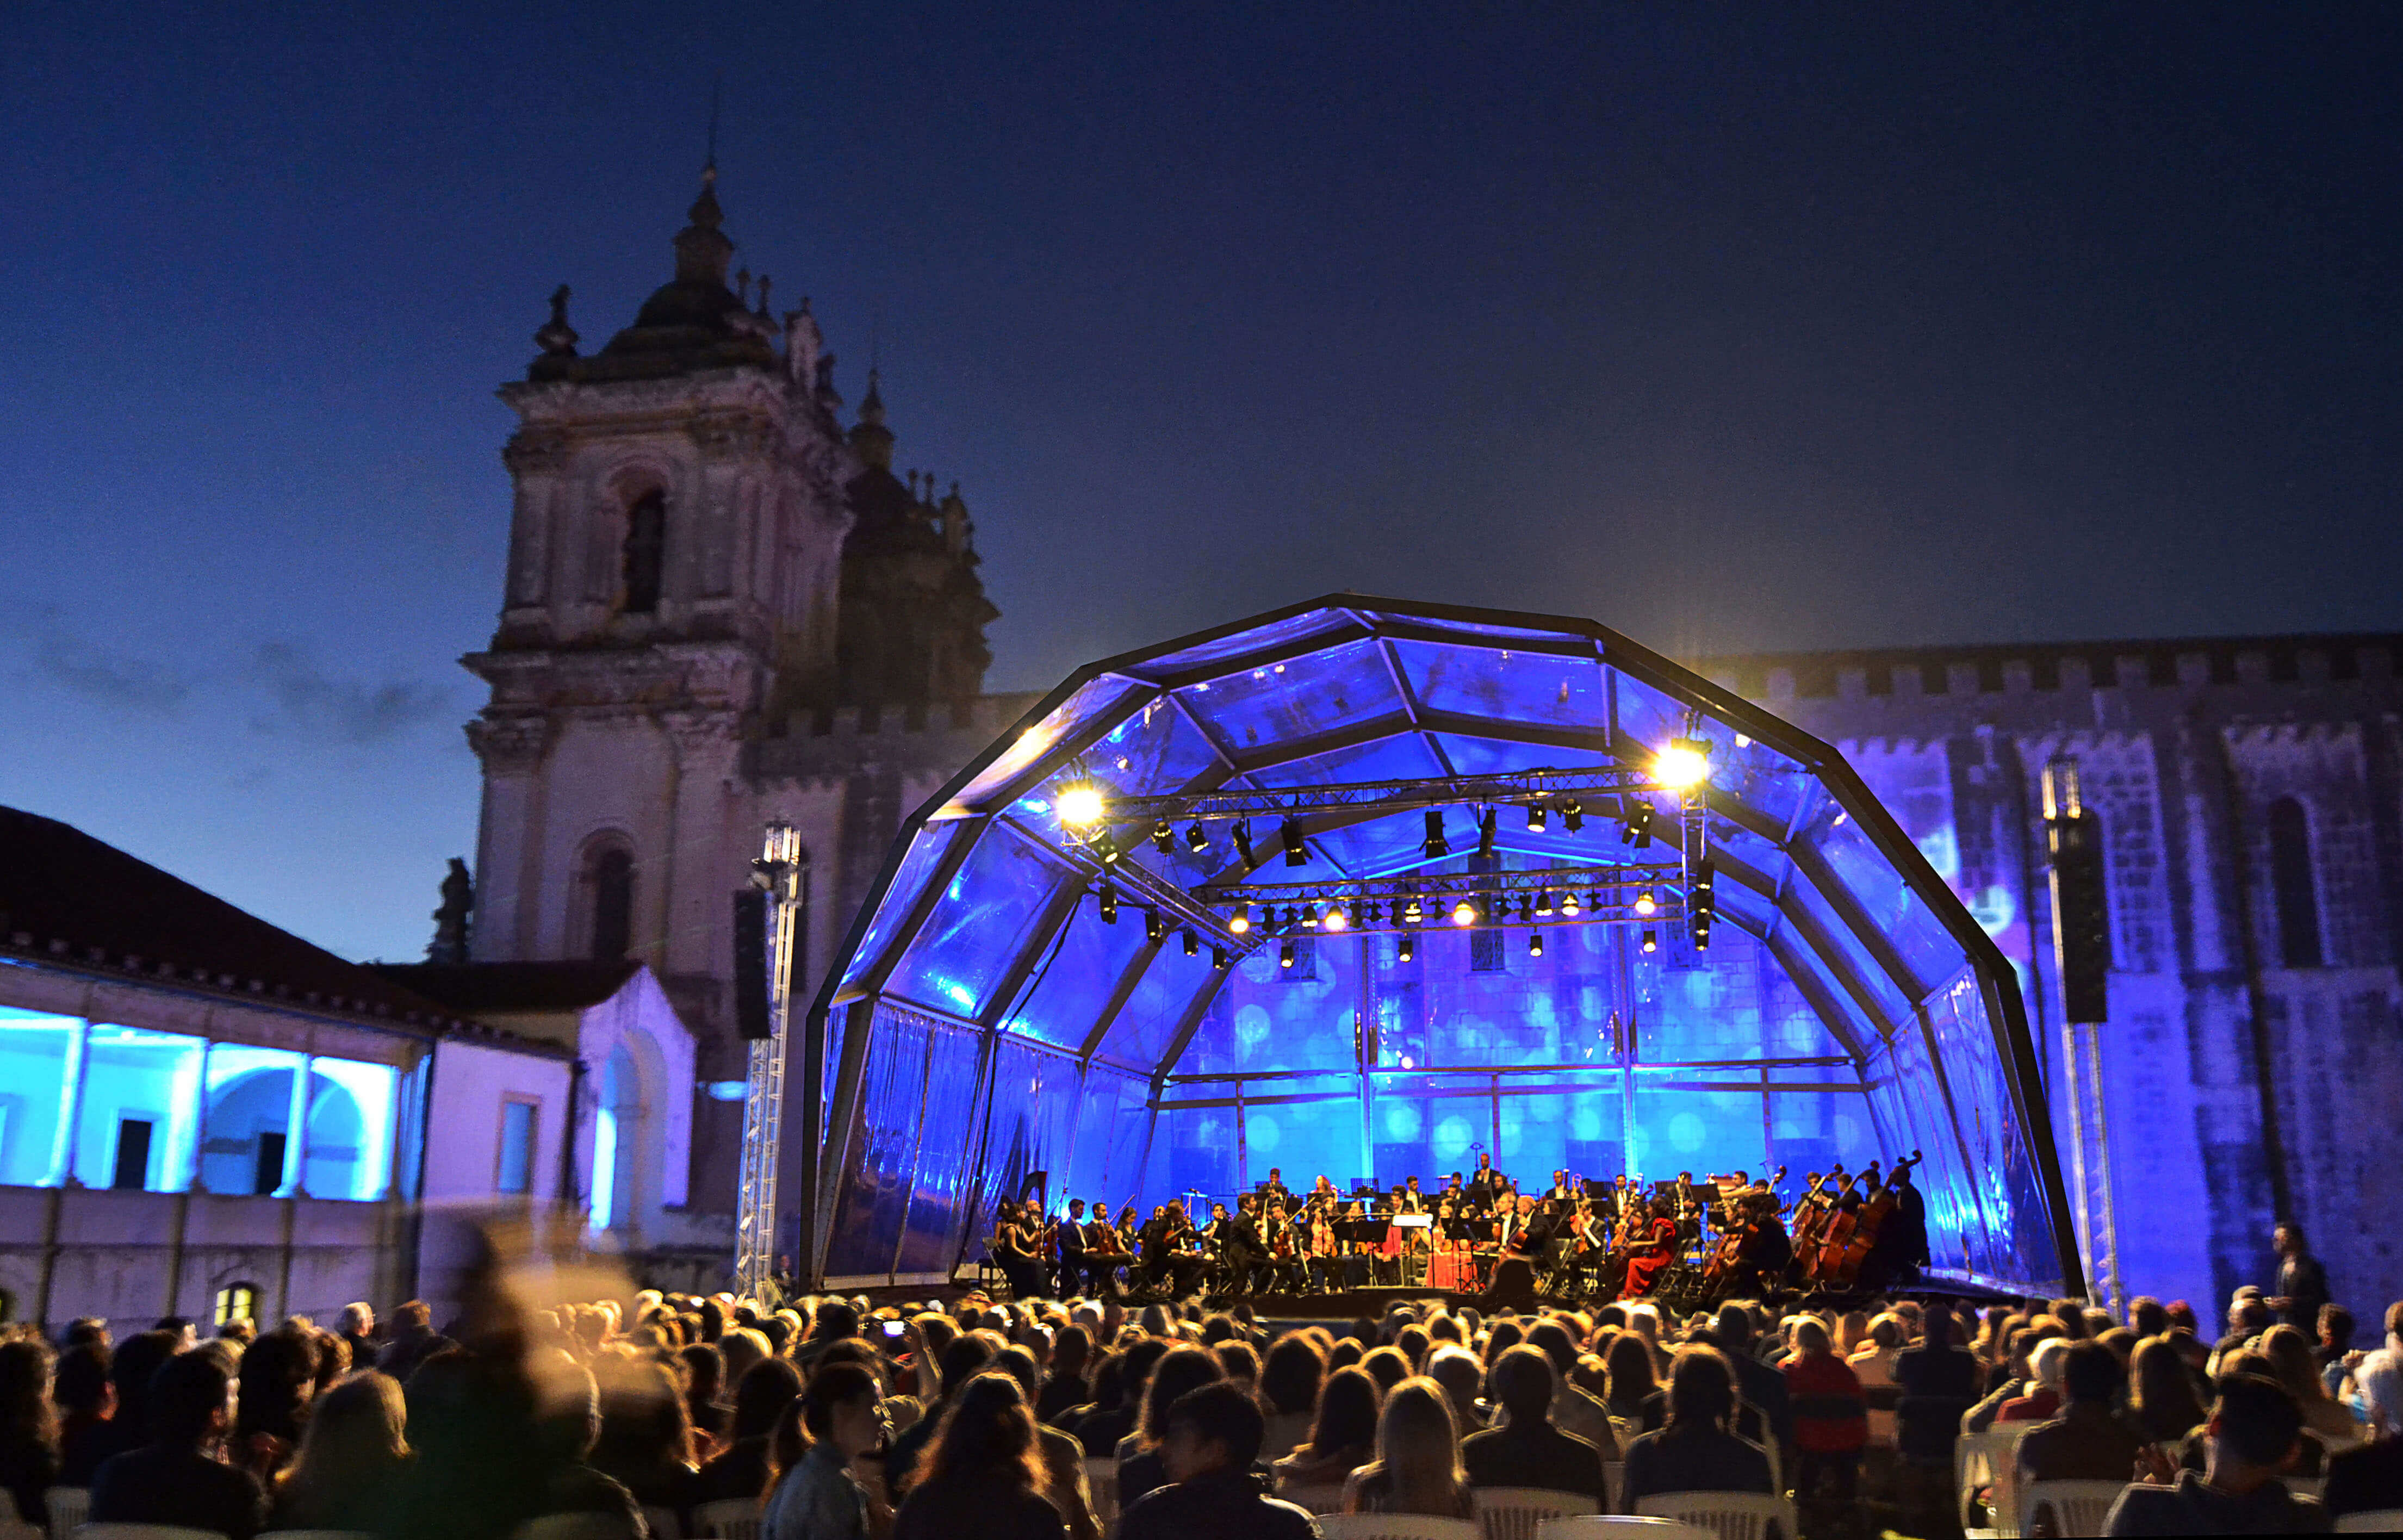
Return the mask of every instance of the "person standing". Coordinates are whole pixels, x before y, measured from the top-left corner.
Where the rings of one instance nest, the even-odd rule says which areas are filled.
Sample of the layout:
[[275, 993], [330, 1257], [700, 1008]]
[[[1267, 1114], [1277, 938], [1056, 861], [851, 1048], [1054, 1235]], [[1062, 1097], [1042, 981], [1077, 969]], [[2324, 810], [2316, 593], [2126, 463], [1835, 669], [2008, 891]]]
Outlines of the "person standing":
[[1058, 1226], [1056, 1233], [1058, 1294], [1062, 1298], [1071, 1297], [1083, 1292], [1086, 1275], [1084, 1217], [1086, 1205], [1083, 1200], [1070, 1200], [1065, 1220]]
[[2307, 1251], [2304, 1234], [2299, 1224], [2289, 1221], [2277, 1225], [2272, 1241], [2280, 1258], [2275, 1295], [2264, 1301], [2283, 1324], [2298, 1326], [2310, 1339], [2316, 1335], [2321, 1309], [2330, 1301], [2325, 1266]]

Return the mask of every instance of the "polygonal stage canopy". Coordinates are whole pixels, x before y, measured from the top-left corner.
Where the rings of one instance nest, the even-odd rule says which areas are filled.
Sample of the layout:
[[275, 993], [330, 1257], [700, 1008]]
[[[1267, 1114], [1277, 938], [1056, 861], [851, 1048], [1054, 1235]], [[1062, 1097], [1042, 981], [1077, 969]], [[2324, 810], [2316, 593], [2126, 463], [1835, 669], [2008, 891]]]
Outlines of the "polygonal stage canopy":
[[1340, 595], [1084, 667], [910, 819], [809, 1020], [795, 1119], [804, 1147], [805, 1242], [830, 1282], [939, 1282], [985, 1238], [995, 1200], [1019, 1195], [1039, 1172], [1051, 1203], [1230, 1200], [1280, 1167], [1285, 1183], [1439, 1180], [1485, 1155], [1533, 1191], [1561, 1170], [1598, 1178], [1789, 1170], [1788, 1195], [1811, 1173], [1918, 1152], [1936, 1273], [2044, 1296], [2079, 1285], [2068, 1215], [2018, 982], [2007, 961], [1833, 748], [1594, 622]]

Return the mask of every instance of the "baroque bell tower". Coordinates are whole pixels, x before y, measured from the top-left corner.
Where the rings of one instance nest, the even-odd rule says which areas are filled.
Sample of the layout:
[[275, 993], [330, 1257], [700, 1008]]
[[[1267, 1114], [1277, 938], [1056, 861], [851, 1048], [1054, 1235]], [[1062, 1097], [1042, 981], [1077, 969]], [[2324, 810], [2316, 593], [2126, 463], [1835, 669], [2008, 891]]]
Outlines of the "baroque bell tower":
[[504, 454], [515, 493], [504, 607], [491, 646], [463, 660], [493, 691], [468, 734], [485, 770], [473, 950], [477, 961], [627, 959], [650, 964], [698, 1032], [715, 1024], [724, 885], [716, 869], [719, 847], [748, 816], [739, 775], [740, 750], [771, 703], [809, 691], [833, 668], [841, 552], [851, 520], [842, 487], [859, 469], [834, 417], [831, 365], [806, 304], [775, 317], [767, 277], [728, 279], [734, 244], [724, 232], [712, 167], [674, 243], [674, 275], [599, 353], [580, 355], [560, 288], [527, 375], [499, 390], [521, 422]]

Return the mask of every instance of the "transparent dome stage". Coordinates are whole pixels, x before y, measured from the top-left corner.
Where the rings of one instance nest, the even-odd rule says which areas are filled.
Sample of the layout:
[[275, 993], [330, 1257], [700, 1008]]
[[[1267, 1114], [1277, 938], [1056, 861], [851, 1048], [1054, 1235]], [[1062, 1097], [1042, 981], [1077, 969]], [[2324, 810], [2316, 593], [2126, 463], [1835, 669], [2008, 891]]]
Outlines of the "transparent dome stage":
[[1602, 1178], [1791, 1169], [1791, 1177], [1920, 1152], [1934, 1271], [1965, 1281], [2049, 1295], [2078, 1284], [2062, 1184], [2018, 982], [2007, 960], [1835, 750], [1596, 623], [1340, 595], [1084, 667], [909, 821], [810, 1018], [799, 1061], [799, 1189], [820, 1195], [808, 1234], [827, 1280], [937, 1282], [983, 1239], [994, 1201], [1045, 1172], [1049, 1196], [1148, 1206], [1187, 1192], [1229, 1199], [1281, 1167], [1285, 1182], [1439, 1179], [1485, 1155], [1533, 1190], [1562, 1170]]

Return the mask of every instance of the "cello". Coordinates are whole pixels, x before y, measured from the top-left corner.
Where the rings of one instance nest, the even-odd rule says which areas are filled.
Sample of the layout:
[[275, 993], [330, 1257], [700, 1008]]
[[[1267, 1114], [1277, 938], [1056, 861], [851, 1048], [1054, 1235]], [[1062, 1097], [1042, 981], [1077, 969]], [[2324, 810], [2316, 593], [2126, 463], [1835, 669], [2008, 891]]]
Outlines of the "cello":
[[[1715, 1286], [1720, 1284], [1739, 1260], [1744, 1246], [1759, 1230], [1757, 1220], [1749, 1214], [1750, 1188], [1740, 1190], [1725, 1200], [1726, 1224], [1703, 1269], [1704, 1283]], [[1785, 1177], [1786, 1168], [1781, 1165], [1764, 1185], [1772, 1193], [1776, 1184]]]
[[1832, 1281], [1836, 1287], [1851, 1287], [1856, 1283], [1861, 1267], [1872, 1252], [1883, 1224], [1898, 1209], [1899, 1201], [1894, 1182], [1924, 1159], [1921, 1151], [1914, 1149], [1910, 1157], [1897, 1159], [1892, 1172], [1864, 1202], [1832, 1263]]

